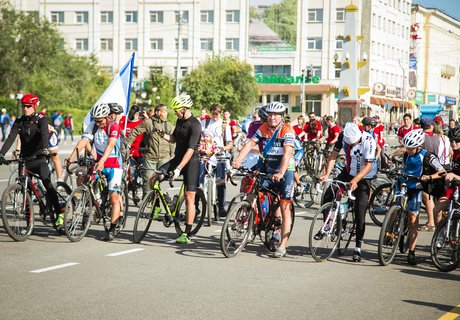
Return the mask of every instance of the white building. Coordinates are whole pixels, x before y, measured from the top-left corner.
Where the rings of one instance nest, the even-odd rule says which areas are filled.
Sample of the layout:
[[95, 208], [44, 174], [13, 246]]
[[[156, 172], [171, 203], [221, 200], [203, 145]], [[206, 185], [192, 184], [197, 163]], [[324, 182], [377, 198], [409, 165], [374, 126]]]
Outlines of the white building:
[[[10, 0], [15, 9], [31, 12], [35, 11], [55, 23], [64, 36], [67, 48], [80, 55], [95, 55], [99, 60], [101, 65], [110, 72], [116, 72], [128, 59], [133, 51], [136, 51], [135, 71], [138, 78], [143, 79], [148, 77], [150, 69], [160, 69], [174, 77], [178, 58], [177, 48], [179, 29], [181, 34], [181, 43], [180, 65], [181, 73], [185, 74], [213, 53], [236, 56], [244, 61], [248, 51], [247, 47], [249, 10], [249, 0], [216, 1], [212, 0], [149, 0], [123, 0], [103, 1], [85, 0], [73, 1], [51, 0]], [[179, 12], [182, 12], [182, 19], [179, 27]]]

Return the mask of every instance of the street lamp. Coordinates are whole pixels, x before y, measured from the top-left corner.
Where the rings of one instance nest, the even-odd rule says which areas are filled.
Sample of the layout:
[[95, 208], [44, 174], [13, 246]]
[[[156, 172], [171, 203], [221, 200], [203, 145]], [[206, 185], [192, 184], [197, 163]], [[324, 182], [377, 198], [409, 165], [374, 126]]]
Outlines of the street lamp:
[[402, 113], [404, 116], [405, 112], [405, 70], [401, 62], [401, 59], [399, 59], [399, 66], [401, 67], [403, 76], [402, 81], [402, 96], [401, 94], [403, 108], [402, 109]]

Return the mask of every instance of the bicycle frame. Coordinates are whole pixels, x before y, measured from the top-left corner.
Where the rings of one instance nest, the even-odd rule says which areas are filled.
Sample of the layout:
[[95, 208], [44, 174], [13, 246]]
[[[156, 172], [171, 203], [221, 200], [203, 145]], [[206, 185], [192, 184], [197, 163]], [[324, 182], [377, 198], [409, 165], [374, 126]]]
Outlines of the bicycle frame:
[[174, 210], [171, 211], [171, 210], [162, 190], [160, 186], [160, 182], [157, 180], [153, 186], [153, 190], [157, 191], [159, 195], [159, 197], [162, 203], [164, 208], [166, 211], [166, 215], [168, 215], [175, 218], [178, 212], [179, 201], [184, 193], [185, 191], [185, 185], [182, 183], [178, 196], [176, 203], [174, 205]]

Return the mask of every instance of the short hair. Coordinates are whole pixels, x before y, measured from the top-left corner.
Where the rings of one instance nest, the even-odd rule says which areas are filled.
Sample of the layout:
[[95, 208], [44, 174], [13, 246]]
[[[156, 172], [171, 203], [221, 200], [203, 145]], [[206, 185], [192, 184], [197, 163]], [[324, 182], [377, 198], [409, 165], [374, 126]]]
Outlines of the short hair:
[[334, 122], [334, 117], [332, 116], [327, 116], [325, 120], [327, 121]]
[[404, 114], [403, 118], [408, 117], [410, 119], [412, 119], [412, 115], [408, 113]]
[[313, 112], [311, 112], [308, 114], [309, 116], [312, 115], [316, 116], [315, 112], [311, 111]]
[[160, 109], [165, 108], [166, 108], [166, 105], [162, 104], [159, 104], [155, 106], [154, 111], [156, 113], [160, 111]]
[[455, 119], [451, 118], [450, 117], [449, 122], [452, 121], [456, 122]]
[[216, 103], [216, 104], [211, 105], [211, 113], [216, 112], [220, 112], [218, 113], [222, 112], [222, 108], [220, 104]]

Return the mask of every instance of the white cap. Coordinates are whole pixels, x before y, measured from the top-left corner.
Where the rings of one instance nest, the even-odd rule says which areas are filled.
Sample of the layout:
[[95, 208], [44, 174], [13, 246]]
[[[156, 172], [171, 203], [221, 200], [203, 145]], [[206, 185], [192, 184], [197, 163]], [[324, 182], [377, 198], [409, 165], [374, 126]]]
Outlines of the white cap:
[[354, 123], [347, 123], [345, 126], [343, 133], [343, 141], [349, 145], [353, 144], [357, 142], [361, 139], [362, 135], [362, 133], [358, 126]]

